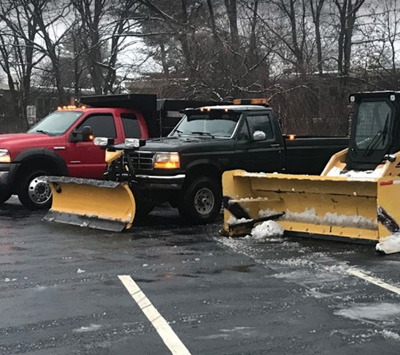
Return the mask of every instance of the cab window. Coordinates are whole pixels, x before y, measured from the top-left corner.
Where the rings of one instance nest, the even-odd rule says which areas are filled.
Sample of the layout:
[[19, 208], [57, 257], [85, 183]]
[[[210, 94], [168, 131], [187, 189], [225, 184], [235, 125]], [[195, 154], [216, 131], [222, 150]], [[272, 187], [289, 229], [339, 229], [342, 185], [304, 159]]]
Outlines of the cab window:
[[246, 122], [247, 121], [243, 121], [242, 125], [238, 133], [237, 138], [239, 140], [246, 140], [246, 141], [250, 140], [250, 136], [248, 126]]
[[254, 132], [259, 131], [263, 131], [265, 134], [267, 139], [271, 139], [274, 138], [273, 130], [269, 116], [264, 114], [265, 115], [251, 115], [247, 116], [247, 120], [250, 132], [250, 135], [253, 136]]
[[140, 138], [141, 136], [141, 132], [139, 123], [137, 119], [136, 115], [128, 113], [122, 113], [121, 115], [122, 123], [126, 139], [127, 138]]
[[386, 139], [389, 133], [388, 131], [392, 114], [392, 108], [384, 101], [365, 101], [360, 103], [357, 118], [357, 123], [355, 135], [355, 141], [358, 149], [371, 149], [371, 153], [374, 150], [385, 149], [389, 143], [389, 139]]
[[113, 116], [110, 114], [99, 114], [97, 115], [92, 115], [88, 117], [85, 121], [81, 123], [77, 129], [78, 133], [82, 131], [83, 127], [87, 126], [91, 127], [93, 131], [94, 137], [99, 137], [116, 138], [116, 132], [114, 120]]

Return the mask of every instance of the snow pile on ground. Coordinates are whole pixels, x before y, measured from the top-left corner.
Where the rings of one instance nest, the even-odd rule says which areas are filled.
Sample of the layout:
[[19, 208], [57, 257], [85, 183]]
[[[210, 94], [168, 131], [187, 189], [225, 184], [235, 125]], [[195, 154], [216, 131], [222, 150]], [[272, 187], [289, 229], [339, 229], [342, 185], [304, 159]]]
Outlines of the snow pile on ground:
[[83, 326], [80, 328], [71, 330], [74, 332], [80, 333], [93, 332], [98, 330], [103, 327], [102, 326], [98, 324], [91, 324], [88, 326]]
[[270, 220], [257, 225], [252, 229], [251, 234], [245, 237], [244, 238], [244, 239], [248, 239], [263, 240], [269, 237], [273, 237], [282, 236], [284, 233], [284, 229], [276, 222]]
[[386, 254], [390, 254], [400, 252], [400, 233], [396, 233], [386, 238], [385, 238], [380, 242], [376, 245], [376, 250], [380, 252], [382, 252]]
[[388, 339], [400, 340], [400, 336], [399, 334], [389, 330], [383, 330], [382, 333], [385, 338]]

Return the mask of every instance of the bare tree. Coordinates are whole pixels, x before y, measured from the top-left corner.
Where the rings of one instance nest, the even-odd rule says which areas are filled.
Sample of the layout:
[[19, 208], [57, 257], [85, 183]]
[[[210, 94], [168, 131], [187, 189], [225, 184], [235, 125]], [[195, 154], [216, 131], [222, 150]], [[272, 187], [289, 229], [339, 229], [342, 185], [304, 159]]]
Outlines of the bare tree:
[[239, 52], [240, 44], [238, 27], [237, 18], [238, 14], [237, 13], [237, 0], [224, 0], [225, 5], [228, 18], [229, 22], [230, 42], [230, 45], [234, 53], [238, 53]]
[[364, 77], [368, 71], [379, 79], [381, 88], [383, 83], [387, 88], [398, 90], [400, 83], [400, 73], [398, 72], [399, 58], [399, 44], [400, 40], [399, 31], [400, 27], [399, 4], [398, 0], [384, 0], [379, 4], [370, 8], [370, 12], [368, 15], [368, 20], [362, 29], [362, 35], [357, 43], [355, 40], [355, 44], [363, 51], [365, 62], [365, 70]]
[[60, 57], [60, 45], [68, 32], [68, 28], [61, 29], [59, 25], [69, 14], [70, 10], [70, 4], [68, 0], [64, 0], [60, 2], [60, 0], [22, 0], [26, 2], [24, 5], [28, 10], [30, 14], [35, 20], [41, 38], [44, 43], [42, 46], [39, 42], [35, 42], [36, 47], [44, 54], [45, 54], [52, 64], [51, 68], [57, 90], [59, 102], [64, 104], [67, 100], [61, 74]]
[[352, 38], [353, 38], [354, 28], [358, 13], [365, 0], [335, 0], [335, 4], [338, 10], [339, 14], [339, 21], [340, 27], [339, 27], [338, 50], [338, 70], [339, 74], [345, 76], [349, 75], [351, 60]]
[[24, 0], [17, 1], [2, 1], [0, 4], [0, 19], [3, 24], [0, 34], [0, 53], [1, 57], [0, 66], [6, 74], [8, 83], [13, 100], [14, 110], [29, 127], [26, 110], [30, 98], [32, 75], [34, 69], [43, 58], [43, 55], [38, 55], [36, 44], [38, 29], [36, 19], [32, 14]]
[[317, 62], [318, 72], [321, 76], [323, 72], [323, 57], [322, 48], [321, 27], [320, 29], [321, 23], [321, 16], [325, 0], [309, 0], [310, 2], [310, 7], [315, 28], [315, 38], [317, 50]]
[[130, 29], [137, 24], [137, 18], [136, 14], [139, 3], [135, 0], [116, 1], [112, 0], [72, 0], [72, 4], [80, 16], [79, 20], [82, 26], [83, 38], [82, 38], [85, 48], [85, 55], [90, 75], [92, 79], [94, 89], [97, 94], [114, 92], [117, 79], [118, 56], [126, 45], [126, 40], [130, 35]]

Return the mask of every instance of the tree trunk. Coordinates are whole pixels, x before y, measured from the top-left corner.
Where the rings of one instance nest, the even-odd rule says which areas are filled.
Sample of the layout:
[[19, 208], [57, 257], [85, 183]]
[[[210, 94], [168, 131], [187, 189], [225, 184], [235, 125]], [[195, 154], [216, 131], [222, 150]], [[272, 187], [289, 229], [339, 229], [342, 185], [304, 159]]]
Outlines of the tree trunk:
[[319, 75], [323, 75], [323, 65], [322, 46], [321, 33], [320, 28], [320, 24], [321, 14], [324, 3], [325, 0], [316, 0], [315, 6], [313, 0], [310, 0], [310, 5], [312, 13], [313, 20], [315, 28], [316, 43], [317, 49], [317, 66]]
[[240, 48], [239, 34], [238, 30], [237, 17], [237, 0], [224, 0], [227, 13], [230, 27], [230, 35], [231, 43], [230, 43], [232, 50], [234, 53], [238, 53]]

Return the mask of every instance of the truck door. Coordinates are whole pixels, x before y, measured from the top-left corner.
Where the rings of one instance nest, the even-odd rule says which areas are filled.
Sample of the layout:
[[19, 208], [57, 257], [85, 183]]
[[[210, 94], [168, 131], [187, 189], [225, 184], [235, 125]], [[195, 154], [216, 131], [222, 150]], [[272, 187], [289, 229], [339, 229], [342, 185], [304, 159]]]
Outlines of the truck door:
[[[90, 178], [101, 178], [106, 168], [105, 157], [105, 151], [101, 149], [92, 142], [69, 142], [70, 145], [68, 155], [68, 168], [71, 176]], [[94, 137], [101, 137], [116, 138], [116, 131], [113, 114], [99, 113], [90, 115], [75, 128], [78, 132], [82, 131], [83, 127], [88, 126], [92, 127], [94, 135]]]
[[[235, 154], [237, 167], [252, 172], [281, 172], [284, 165], [284, 148], [282, 145], [281, 133], [272, 125], [270, 113], [252, 113], [247, 115], [243, 120], [236, 138]], [[257, 140], [254, 139], [254, 133], [261, 130], [265, 135], [265, 139]]]

